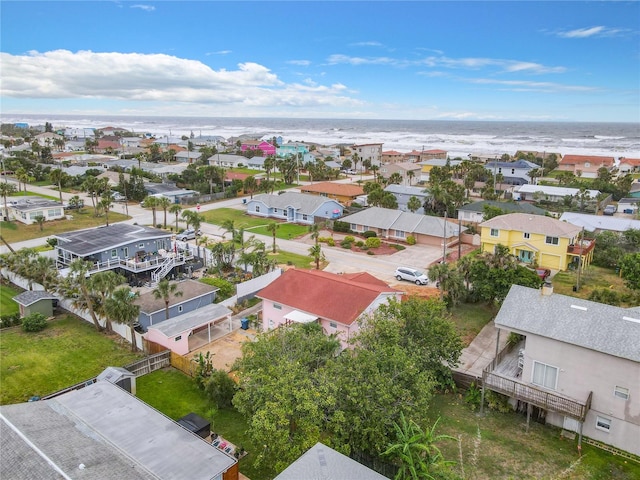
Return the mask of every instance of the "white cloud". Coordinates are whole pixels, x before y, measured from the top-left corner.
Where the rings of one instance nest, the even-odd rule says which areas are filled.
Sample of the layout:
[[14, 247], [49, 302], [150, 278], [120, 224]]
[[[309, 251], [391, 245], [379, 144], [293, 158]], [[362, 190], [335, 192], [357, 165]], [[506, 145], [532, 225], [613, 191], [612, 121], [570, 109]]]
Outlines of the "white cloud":
[[380, 47], [384, 46], [379, 42], [375, 41], [364, 41], [362, 42], [358, 42], [350, 44], [350, 46], [367, 46]]
[[374, 57], [370, 58], [358, 57], [353, 57], [341, 54], [333, 54], [328, 57], [327, 63], [331, 65], [343, 64], [360, 65], [392, 65], [396, 66], [400, 64], [399, 60], [387, 57]]
[[218, 50], [220, 51], [209, 52], [205, 54], [206, 56], [217, 55], [227, 55], [233, 52], [231, 51], [233, 50]]
[[557, 32], [557, 35], [564, 38], [577, 38], [600, 37], [607, 37], [616, 36], [625, 33], [627, 33], [631, 30], [618, 28], [611, 28], [603, 26], [594, 26], [590, 27]]
[[469, 83], [495, 85], [510, 87], [511, 90], [524, 91], [533, 91], [550, 93], [563, 92], [593, 92], [598, 91], [598, 88], [594, 87], [575, 85], [567, 85], [551, 82], [539, 82], [520, 80], [501, 80], [486, 78], [474, 78], [470, 79], [460, 79]]
[[151, 12], [151, 11], [155, 11], [155, 6], [150, 5], [138, 4], [134, 4], [136, 5], [131, 5], [130, 8], [135, 8]]
[[343, 84], [323, 85], [303, 85], [295, 83], [286, 84], [266, 67], [256, 63], [248, 62], [239, 64], [235, 70], [214, 70], [201, 62], [162, 54], [112, 53], [98, 53], [90, 51], [79, 51], [58, 50], [41, 53], [34, 51], [18, 56], [0, 52], [0, 62], [3, 66], [2, 96], [6, 98], [37, 99], [104, 99], [128, 101], [215, 104], [230, 104], [258, 106], [272, 106], [285, 105], [306, 106], [329, 105], [336, 106], [357, 105], [362, 102], [347, 95], [347, 89]]
[[311, 65], [311, 61], [307, 60], [291, 60], [286, 62], [288, 64], [300, 66], [307, 66]]

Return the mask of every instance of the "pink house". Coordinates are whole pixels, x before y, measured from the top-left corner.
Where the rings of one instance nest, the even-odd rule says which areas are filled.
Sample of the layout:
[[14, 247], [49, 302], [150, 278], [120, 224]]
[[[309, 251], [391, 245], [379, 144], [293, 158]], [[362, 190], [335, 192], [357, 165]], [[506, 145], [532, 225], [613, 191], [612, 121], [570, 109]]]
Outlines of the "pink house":
[[264, 141], [256, 140], [246, 140], [241, 145], [241, 151], [244, 152], [248, 150], [258, 150], [262, 151], [263, 155], [261, 156], [268, 156], [276, 154], [276, 147], [268, 142]]
[[558, 163], [556, 170], [561, 171], [567, 171], [577, 175], [580, 171], [579, 175], [586, 178], [596, 178], [599, 169], [604, 167], [610, 170], [614, 167], [615, 162], [614, 157], [577, 155], [571, 155], [567, 154]]
[[347, 347], [349, 339], [359, 330], [358, 320], [376, 310], [381, 304], [388, 303], [391, 298], [401, 301], [402, 292], [394, 289], [367, 273], [336, 274], [315, 270], [306, 270], [290, 269], [258, 293], [257, 297], [263, 299], [263, 327], [265, 331], [293, 323], [319, 322], [327, 334], [337, 334], [343, 348]]

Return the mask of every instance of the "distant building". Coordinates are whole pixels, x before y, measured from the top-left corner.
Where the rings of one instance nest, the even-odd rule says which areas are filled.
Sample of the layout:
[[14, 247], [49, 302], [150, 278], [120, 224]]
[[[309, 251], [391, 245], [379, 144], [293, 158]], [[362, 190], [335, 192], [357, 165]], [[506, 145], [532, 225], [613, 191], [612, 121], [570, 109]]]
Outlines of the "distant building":
[[485, 168], [495, 176], [499, 174], [503, 176], [503, 180], [501, 183], [504, 185], [521, 185], [531, 183], [531, 178], [528, 173], [532, 170], [540, 168], [537, 164], [523, 160], [519, 160], [514, 162], [490, 161], [485, 164]]
[[426, 188], [401, 185], [391, 184], [385, 187], [384, 191], [392, 193], [396, 199], [398, 206], [398, 210], [405, 212], [409, 212], [408, 205], [410, 198], [414, 197], [418, 199], [420, 203], [420, 208], [412, 213], [420, 214], [424, 214], [424, 210], [423, 206], [427, 198], [430, 196]]
[[382, 162], [382, 143], [373, 143], [371, 144], [354, 144], [351, 148], [352, 152], [357, 154], [359, 158], [359, 162], [357, 166], [353, 165], [356, 170], [362, 170], [362, 161], [367, 160], [371, 161], [371, 165], [375, 165], [380, 166]]
[[11, 197], [8, 201], [8, 205], [9, 217], [27, 225], [38, 223], [37, 220], [40, 216], [46, 221], [59, 220], [65, 218], [64, 206], [60, 202], [54, 201], [40, 197], [31, 196], [27, 197]]
[[547, 211], [525, 202], [504, 202], [483, 200], [464, 205], [458, 209], [458, 219], [464, 222], [480, 223], [484, 221], [484, 210], [485, 206], [498, 208], [505, 213], [527, 213], [537, 215], [546, 215]]
[[301, 193], [304, 193], [324, 197], [335, 200], [344, 205], [350, 206], [359, 196], [364, 195], [364, 190], [362, 186], [354, 184], [350, 184], [327, 182], [320, 182], [307, 185], [302, 185], [300, 188]]
[[572, 155], [565, 155], [558, 163], [556, 170], [569, 172], [585, 178], [596, 178], [599, 169], [603, 167], [610, 171], [615, 165], [615, 161], [614, 157], [600, 156]]

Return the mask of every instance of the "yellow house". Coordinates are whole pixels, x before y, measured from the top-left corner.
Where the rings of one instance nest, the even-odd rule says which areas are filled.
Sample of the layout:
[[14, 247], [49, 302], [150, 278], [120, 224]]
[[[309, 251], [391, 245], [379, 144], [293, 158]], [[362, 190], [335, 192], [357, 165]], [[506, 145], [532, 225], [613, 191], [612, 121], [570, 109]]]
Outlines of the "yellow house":
[[516, 256], [520, 262], [554, 270], [566, 270], [570, 265], [577, 266], [580, 256], [582, 268], [591, 263], [595, 244], [595, 240], [582, 239], [582, 228], [550, 217], [520, 213], [513, 213], [498, 216], [480, 224], [481, 230], [481, 247], [483, 252], [493, 252], [496, 245], [501, 244], [509, 248], [510, 253]]

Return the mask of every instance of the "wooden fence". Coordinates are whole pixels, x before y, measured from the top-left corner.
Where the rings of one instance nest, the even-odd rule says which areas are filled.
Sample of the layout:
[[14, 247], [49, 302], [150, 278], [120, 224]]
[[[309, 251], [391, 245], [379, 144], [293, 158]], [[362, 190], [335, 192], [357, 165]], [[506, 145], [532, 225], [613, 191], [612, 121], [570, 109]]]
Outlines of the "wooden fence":
[[165, 367], [170, 365], [170, 351], [165, 349], [165, 350], [128, 365], [124, 367], [126, 369], [137, 376], [144, 375]]
[[193, 359], [179, 355], [171, 351], [170, 356], [170, 360], [171, 366], [192, 377], [195, 375], [197, 364]]

